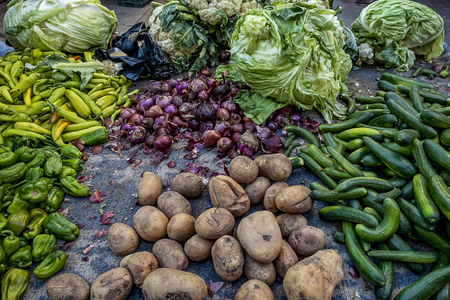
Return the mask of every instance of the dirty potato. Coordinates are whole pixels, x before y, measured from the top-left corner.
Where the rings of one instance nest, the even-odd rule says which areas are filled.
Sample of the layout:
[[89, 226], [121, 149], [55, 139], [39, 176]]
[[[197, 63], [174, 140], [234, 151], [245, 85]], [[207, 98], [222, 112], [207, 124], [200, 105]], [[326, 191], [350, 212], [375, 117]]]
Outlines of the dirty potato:
[[177, 242], [173, 240], [169, 239], [163, 239], [156, 242], [153, 247], [153, 254], [157, 259], [161, 268], [170, 268], [184, 271], [187, 269], [189, 261], [185, 254], [181, 245]]
[[140, 204], [145, 205], [155, 205], [159, 196], [161, 195], [162, 189], [162, 184], [160, 178], [155, 174], [151, 172], [144, 172], [142, 179], [139, 185], [138, 191], [138, 195]]
[[139, 239], [138, 235], [134, 229], [130, 226], [122, 223], [114, 223], [110, 228], [108, 232], [108, 240], [109, 246], [113, 253], [117, 255], [127, 255], [134, 252], [137, 248], [139, 244]]
[[175, 215], [181, 213], [185, 213], [191, 215], [192, 211], [191, 205], [187, 199], [183, 197], [180, 193], [172, 191], [166, 191], [158, 197], [157, 201], [157, 205], [160, 210], [170, 219]]
[[314, 203], [310, 196], [311, 192], [309, 188], [299, 185], [294, 186], [290, 186], [281, 190], [277, 195], [275, 201], [276, 207], [280, 210], [284, 212], [291, 213], [303, 213], [308, 212], [312, 208]]
[[288, 157], [280, 153], [272, 154], [262, 155], [256, 158], [254, 162], [256, 163], [259, 169], [259, 176], [266, 177], [272, 181], [284, 181], [289, 177], [292, 172], [292, 166], [290, 161]]
[[201, 237], [201, 236], [197, 234], [192, 237], [186, 242], [184, 247], [184, 251], [187, 257], [192, 261], [197, 262], [205, 260], [210, 257], [211, 253], [211, 249], [214, 243], [214, 240], [209, 240]]
[[235, 224], [235, 220], [232, 214], [227, 209], [223, 208], [210, 208], [205, 211], [199, 215], [195, 222], [195, 230], [202, 238], [209, 239], [216, 239], [224, 235], [230, 234], [233, 229]]
[[274, 300], [274, 296], [269, 286], [260, 280], [253, 279], [246, 282], [240, 287], [235, 296], [234, 300]]
[[165, 237], [167, 225], [169, 221], [167, 217], [158, 209], [152, 206], [144, 206], [139, 209], [135, 214], [133, 218], [133, 226], [137, 232], [140, 237], [147, 241], [154, 242]]
[[291, 233], [289, 237], [289, 243], [293, 250], [300, 255], [305, 256], [309, 256], [313, 254], [319, 250], [323, 249], [325, 246], [326, 237], [324, 232], [321, 229], [310, 226], [305, 226]]
[[143, 252], [138, 252], [125, 256], [120, 263], [120, 267], [124, 267], [129, 271], [132, 276], [134, 284], [139, 288], [141, 288], [143, 283], [145, 279], [148, 275], [159, 267], [158, 261], [154, 255], [146, 251], [141, 251]]
[[185, 173], [181, 173], [177, 175], [173, 178], [171, 186], [171, 190], [179, 193], [187, 198], [196, 198], [201, 196], [205, 187], [202, 178], [197, 175], [192, 173], [187, 172]]
[[260, 280], [270, 286], [275, 282], [276, 276], [276, 270], [274, 264], [271, 262], [266, 264], [260, 263], [255, 260], [247, 253], [245, 253], [244, 274], [249, 280], [254, 279]]
[[245, 188], [245, 191], [250, 200], [250, 202], [252, 205], [260, 203], [263, 199], [266, 191], [270, 186], [271, 184], [270, 180], [264, 177], [258, 177]]
[[308, 225], [307, 220], [304, 216], [300, 214], [296, 214], [284, 213], [285, 214], [278, 215], [276, 218], [281, 231], [283, 237], [289, 237], [292, 232], [297, 230]]
[[238, 156], [233, 158], [229, 165], [229, 169], [230, 177], [234, 179], [237, 182], [241, 184], [245, 184], [249, 183], [253, 181], [257, 178], [258, 174], [258, 167], [255, 162], [251, 159], [245, 156]]
[[281, 250], [278, 256], [274, 261], [274, 265], [276, 270], [276, 273], [283, 279], [285, 275], [288, 270], [298, 262], [298, 257], [294, 250], [292, 248], [287, 242], [283, 240]]
[[54, 277], [47, 283], [46, 287], [49, 300], [88, 300], [90, 292], [90, 287], [88, 283], [81, 277], [75, 274], [65, 273], [66, 274], [61, 274]]
[[219, 238], [214, 244], [212, 248], [211, 253], [213, 261], [214, 269], [219, 277], [224, 281], [228, 282], [232, 282], [236, 280], [241, 277], [243, 271], [244, 261], [244, 253], [242, 248], [238, 240], [228, 235], [226, 235]]
[[279, 211], [279, 210], [276, 205], [276, 197], [279, 192], [283, 189], [288, 187], [289, 186], [286, 182], [282, 181], [281, 182], [277, 182], [271, 185], [266, 191], [264, 195], [263, 202], [265, 209], [269, 211], [274, 213]]
[[131, 275], [129, 271], [125, 268], [120, 267], [109, 270], [105, 273], [101, 274], [93, 283], [91, 287], [91, 291], [90, 295], [92, 300], [126, 300], [131, 291], [133, 284], [133, 280]]
[[211, 179], [208, 184], [208, 188], [210, 196], [213, 206], [218, 207], [224, 208], [228, 210], [232, 213], [234, 217], [238, 217], [243, 215], [249, 211], [250, 205], [250, 201], [244, 189], [235, 181], [231, 178], [222, 174]]
[[173, 216], [170, 220], [167, 227], [167, 233], [168, 237], [179, 242], [184, 242], [186, 241], [195, 234], [195, 227], [194, 229], [195, 218], [191, 215], [184, 213], [180, 213]]

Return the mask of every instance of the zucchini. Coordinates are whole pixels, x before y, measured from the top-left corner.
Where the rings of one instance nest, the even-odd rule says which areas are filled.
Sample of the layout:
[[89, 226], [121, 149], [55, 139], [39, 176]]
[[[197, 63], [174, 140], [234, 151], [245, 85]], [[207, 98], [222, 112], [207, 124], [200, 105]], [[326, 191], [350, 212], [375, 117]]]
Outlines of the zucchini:
[[384, 96], [386, 92], [384, 91], [378, 90], [380, 91], [377, 91], [375, 95], [376, 97], [380, 97], [383, 98], [384, 101]]
[[365, 177], [369, 177], [378, 178], [378, 176], [375, 172], [369, 171], [362, 171], [362, 172], [364, 176]]
[[346, 200], [364, 197], [366, 195], [367, 191], [366, 189], [361, 187], [362, 188], [357, 188], [351, 191], [341, 193], [337, 192], [329, 191], [315, 190], [311, 191], [311, 198], [318, 201], [329, 202], [335, 202], [341, 200]]
[[[426, 89], [420, 89], [419, 96], [428, 102], [441, 104], [442, 105], [448, 105], [448, 97], [445, 95], [434, 90], [433, 91]], [[411, 89], [413, 85], [409, 86], [401, 85], [397, 85], [396, 87], [397, 91], [408, 96], [414, 101], [413, 97], [414, 97], [411, 93]], [[423, 108], [426, 108], [425, 105], [426, 104], [428, 105], [429, 103], [423, 103]], [[415, 108], [419, 111], [420, 111], [416, 106]]]
[[403, 156], [412, 156], [412, 151], [410, 146], [401, 146], [395, 142], [382, 142], [381, 145], [392, 151], [393, 151]]
[[432, 231], [436, 229], [436, 226], [433, 225], [429, 223], [423, 218], [418, 209], [418, 208], [411, 203], [400, 197], [397, 201], [401, 211], [403, 212], [408, 219], [412, 223], [426, 230]]
[[450, 117], [432, 109], [425, 109], [420, 113], [420, 117], [423, 122], [430, 125], [434, 127], [446, 129], [450, 128]]
[[413, 225], [414, 230], [414, 234], [420, 239], [432, 246], [447, 254], [448, 255], [450, 255], [450, 241], [448, 240], [438, 233], [434, 231], [429, 231], [422, 228], [416, 225]]
[[428, 182], [428, 189], [432, 198], [439, 209], [450, 221], [450, 189], [445, 183], [441, 176], [435, 174]]
[[419, 169], [421, 174], [424, 175], [427, 180], [430, 181], [433, 176], [437, 175], [437, 173], [433, 167], [432, 166], [426, 154], [423, 146], [423, 142], [418, 140], [419, 139], [415, 139], [412, 144], [411, 148], [414, 159], [417, 164], [418, 168]]
[[439, 175], [443, 178], [444, 181], [447, 186], [450, 186], [450, 171], [446, 170], [442, 170]]
[[377, 259], [395, 261], [403, 262], [422, 263], [432, 263], [438, 261], [438, 253], [434, 252], [418, 251], [407, 251], [385, 250], [373, 250], [366, 253], [371, 257]]
[[375, 227], [378, 225], [378, 221], [375, 217], [360, 210], [353, 208], [349, 207], [333, 206], [326, 206], [319, 211], [319, 215], [323, 220], [328, 221], [347, 221], [349, 222], [363, 224], [370, 227]]
[[329, 187], [327, 188], [333, 189], [336, 187], [337, 183], [331, 178], [322, 171], [322, 167], [313, 159], [308, 155], [300, 152], [299, 157], [301, 157], [304, 161], [304, 165], [310, 170], [324, 183]]
[[349, 154], [348, 158], [347, 156], [348, 161], [354, 164], [358, 164], [364, 156], [370, 152], [370, 148], [364, 146], [356, 150]]
[[367, 136], [371, 137], [376, 140], [380, 140], [383, 138], [382, 137], [381, 133], [377, 130], [370, 128], [353, 128], [340, 132], [337, 137], [340, 139], [347, 141], [347, 140], [351, 140], [357, 138], [367, 137]]
[[402, 77], [394, 74], [386, 72], [382, 74], [381, 79], [381, 80], [385, 80], [395, 85], [397, 85], [401, 84], [408, 87], [414, 84], [418, 85], [421, 88], [427, 88], [432, 90], [436, 90], [436, 88], [434, 85], [407, 78]]
[[423, 140], [423, 145], [425, 152], [429, 158], [435, 162], [440, 166], [450, 171], [450, 153], [437, 143], [431, 140]]
[[419, 112], [420, 112], [423, 110], [421, 98], [420, 93], [420, 89], [418, 85], [416, 84], [411, 85], [411, 86], [409, 95], [413, 103], [414, 108]]
[[[380, 260], [379, 262], [379, 266], [386, 279], [385, 285], [382, 287], [375, 287], [375, 295], [378, 300], [390, 300], [393, 288], [393, 275], [394, 277], [393, 263], [392, 261], [384, 260]], [[378, 249], [381, 250], [389, 250], [389, 247], [384, 244], [385, 243], [382, 243], [378, 244]]]
[[390, 169], [388, 168], [384, 168], [382, 171], [385, 176], [389, 178], [395, 177], [398, 175]]
[[288, 132], [292, 132], [292, 133], [305, 139], [311, 144], [313, 144], [317, 146], [318, 147], [320, 147], [320, 143], [316, 136], [314, 134], [307, 130], [298, 126], [292, 125], [286, 125], [284, 129]]
[[364, 177], [354, 177], [349, 179], [344, 180], [337, 185], [335, 189], [338, 192], [345, 192], [359, 187], [363, 187], [373, 189], [373, 190], [385, 192], [390, 191], [394, 188], [391, 183], [386, 180], [378, 178], [368, 177], [370, 178]]
[[376, 167], [381, 166], [384, 164], [372, 153], [365, 155], [361, 160], [361, 162], [364, 166], [369, 167]]
[[331, 124], [323, 124], [319, 125], [319, 129], [323, 132], [331, 132], [335, 133], [345, 131], [343, 130], [349, 129], [354, 127], [358, 124], [361, 123], [365, 123], [370, 120], [374, 117], [371, 113], [367, 112], [368, 113], [363, 113], [354, 118], [348, 119], [344, 121]]
[[360, 102], [358, 103], [368, 104], [383, 103], [385, 102], [383, 97], [375, 96], [377, 97], [371, 97], [357, 96], [356, 98], [355, 96], [355, 101]]
[[[392, 237], [387, 240], [387, 243], [390, 249], [394, 250], [403, 251], [413, 251], [412, 249], [407, 242], [402, 239], [399, 235], [395, 234]], [[424, 268], [425, 267], [421, 264], [415, 263], [405, 263], [405, 266], [415, 273], [419, 274], [423, 272]]]
[[415, 138], [420, 139], [421, 135], [419, 131], [412, 129], [402, 129], [397, 132], [394, 136], [394, 140], [398, 145], [403, 146], [409, 146]]
[[395, 85], [388, 81], [384, 80], [379, 80], [377, 84], [378, 88], [383, 91], [388, 92], [397, 92], [396, 85]]
[[447, 106], [440, 109], [435, 110], [447, 116], [450, 116], [450, 106]]
[[374, 201], [379, 202], [379, 203], [384, 201], [386, 197], [387, 198], [396, 199], [401, 196], [402, 192], [402, 190], [398, 188], [394, 187], [393, 189], [387, 192], [378, 194], [374, 199]]
[[327, 149], [332, 157], [336, 160], [343, 169], [352, 176], [363, 176], [363, 174], [360, 169], [359, 169], [348, 161], [348, 160], [337, 151], [331, 147], [328, 147]]
[[450, 147], [450, 129], [445, 129], [447, 130], [443, 130], [440, 135], [440, 142], [444, 145], [448, 147]]
[[398, 123], [398, 119], [395, 115], [391, 114], [387, 114], [374, 118], [368, 122], [368, 125], [373, 126], [385, 127], [390, 128], [395, 128]]
[[333, 161], [323, 153], [320, 149], [320, 148], [313, 144], [311, 144], [308, 148], [309, 154], [318, 164], [324, 168], [333, 166]]
[[372, 104], [365, 104], [360, 106], [359, 109], [362, 111], [374, 109], [387, 109], [387, 106], [385, 104], [381, 103], [376, 103]]
[[413, 107], [413, 105], [410, 100], [405, 98], [397, 93], [391, 92], [387, 92], [384, 97], [386, 102], [390, 99], [397, 103], [398, 104], [406, 111], [416, 116], [418, 115], [418, 111]]
[[[437, 270], [445, 267], [449, 265], [450, 265], [450, 257], [444, 253], [440, 252], [439, 254], [439, 258], [435, 265], [432, 267], [431, 271]], [[441, 289], [433, 296], [432, 300], [446, 300], [450, 299], [450, 283], [446, 285]]]
[[326, 167], [324, 170], [325, 174], [326, 174], [332, 178], [337, 179], [345, 179], [352, 178], [352, 176], [346, 172], [344, 171], [339, 170], [334, 167]]

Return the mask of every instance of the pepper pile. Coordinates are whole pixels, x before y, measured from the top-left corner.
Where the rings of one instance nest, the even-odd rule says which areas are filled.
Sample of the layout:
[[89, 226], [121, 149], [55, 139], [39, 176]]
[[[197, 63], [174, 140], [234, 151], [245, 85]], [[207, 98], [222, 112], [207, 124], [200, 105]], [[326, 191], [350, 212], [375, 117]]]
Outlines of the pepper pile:
[[98, 120], [107, 117], [114, 119], [120, 112], [119, 106], [130, 107], [132, 102], [126, 97], [127, 89], [132, 83], [123, 76], [109, 76], [99, 71], [106, 69], [103, 64], [92, 59], [92, 53], [85, 53], [84, 59], [78, 56], [68, 57], [65, 53], [55, 52], [42, 52], [36, 49], [28, 49], [22, 52], [13, 52], [0, 59], [0, 144], [4, 143], [5, 138], [16, 136], [34, 137], [43, 141], [50, 137], [59, 146], [63, 146], [67, 143], [80, 138], [95, 131], [95, 136], [103, 136], [96, 141], [89, 143], [103, 143], [107, 141], [108, 133]]
[[45, 145], [37, 149], [40, 144], [35, 140], [16, 136], [7, 140], [4, 147], [0, 149], [0, 200], [1, 205], [0, 222], [0, 274], [8, 270], [3, 277], [1, 287], [2, 299], [19, 299], [26, 288], [28, 281], [28, 271], [19, 269], [28, 267], [34, 262], [42, 262], [34, 269], [33, 274], [39, 278], [48, 278], [62, 269], [66, 262], [66, 254], [62, 251], [55, 251], [57, 237], [66, 241], [73, 241], [79, 234], [79, 230], [76, 225], [68, 221], [65, 216], [57, 212], [60, 207], [66, 193], [79, 197], [85, 197], [91, 194], [90, 188], [79, 183], [75, 178], [78, 171], [84, 171], [84, 162], [79, 158], [83, 155], [74, 145], [66, 145], [59, 147]]

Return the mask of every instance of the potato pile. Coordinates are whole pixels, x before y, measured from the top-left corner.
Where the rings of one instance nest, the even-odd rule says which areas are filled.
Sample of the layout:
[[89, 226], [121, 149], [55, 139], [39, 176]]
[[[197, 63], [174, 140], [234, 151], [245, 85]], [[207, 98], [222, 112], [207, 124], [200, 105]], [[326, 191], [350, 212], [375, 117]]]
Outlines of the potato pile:
[[[93, 283], [90, 293], [91, 299], [126, 299], [133, 284], [142, 289], [145, 299], [207, 299], [207, 286], [202, 278], [186, 271], [190, 261], [197, 262], [212, 258], [215, 271], [224, 282], [233, 282], [244, 274], [248, 280], [237, 292], [235, 299], [275, 299], [270, 287], [278, 276], [284, 279], [283, 286], [288, 299], [331, 299], [335, 286], [343, 279], [342, 260], [335, 250], [322, 250], [325, 245], [325, 235], [322, 230], [309, 226], [305, 217], [301, 215], [313, 207], [309, 189], [301, 185], [289, 186], [285, 181], [292, 172], [290, 159], [281, 154], [262, 155], [254, 160], [243, 156], [235, 157], [229, 165], [229, 176], [219, 175], [210, 180], [207, 187], [213, 207], [204, 211], [195, 219], [192, 215], [192, 208], [188, 199], [200, 198], [205, 187], [200, 177], [190, 173], [180, 173], [173, 179], [170, 191], [162, 192], [161, 179], [155, 174], [146, 171], [139, 186], [139, 202], [144, 205], [133, 216], [133, 227], [120, 223], [115, 223], [109, 228], [108, 241], [111, 249], [116, 255], [124, 256], [119, 267], [100, 275]], [[152, 252], [136, 252], [140, 238], [154, 243]], [[266, 209], [248, 214], [250, 206], [262, 203]], [[299, 262], [299, 255], [306, 258]]]

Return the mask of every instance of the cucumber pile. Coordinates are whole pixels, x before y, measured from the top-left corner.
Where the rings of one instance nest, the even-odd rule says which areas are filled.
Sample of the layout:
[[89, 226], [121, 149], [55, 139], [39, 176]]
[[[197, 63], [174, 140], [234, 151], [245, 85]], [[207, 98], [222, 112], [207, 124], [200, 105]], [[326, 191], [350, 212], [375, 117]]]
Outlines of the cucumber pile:
[[[415, 273], [424, 273], [424, 263], [436, 263], [432, 271], [399, 293], [394, 299], [427, 299], [432, 295], [437, 299], [450, 299], [450, 152], [450, 98], [436, 90], [433, 85], [383, 72], [378, 84], [379, 90], [375, 97], [355, 97], [360, 109], [354, 113], [354, 104], [349, 106], [347, 119], [341, 122], [319, 126], [324, 142], [322, 146], [317, 138], [307, 148], [301, 148], [299, 156], [303, 162], [321, 181], [310, 183], [311, 196], [314, 200], [330, 203], [320, 211], [320, 218], [329, 221], [342, 221], [343, 233], [336, 232], [336, 241], [344, 242], [355, 266], [366, 279], [374, 285], [377, 299], [390, 299], [393, 287], [393, 261], [401, 262]], [[435, 248], [438, 252], [421, 252], [412, 250], [407, 241], [421, 240]], [[378, 259], [378, 265], [370, 259]]]

